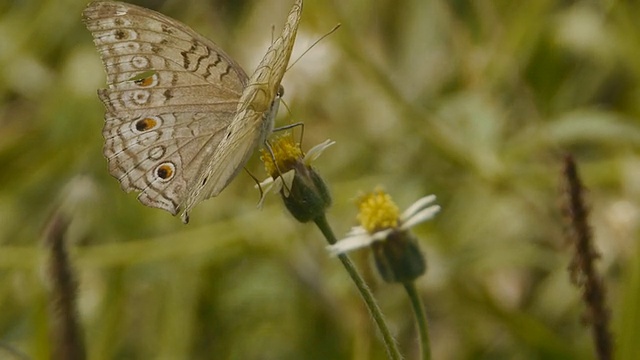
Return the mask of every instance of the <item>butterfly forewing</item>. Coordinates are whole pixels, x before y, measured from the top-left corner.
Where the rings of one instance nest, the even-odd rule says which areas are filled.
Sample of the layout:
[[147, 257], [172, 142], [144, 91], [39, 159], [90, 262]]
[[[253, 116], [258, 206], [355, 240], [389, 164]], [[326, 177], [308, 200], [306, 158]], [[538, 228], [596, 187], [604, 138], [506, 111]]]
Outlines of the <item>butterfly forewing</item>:
[[196, 75], [175, 85], [191, 86], [201, 84], [213, 85], [225, 92], [229, 91], [240, 95], [247, 80], [247, 76], [240, 66], [220, 48], [212, 42], [178, 21], [151, 10], [126, 3], [110, 1], [96, 1], [89, 4], [83, 12], [84, 22], [94, 38], [94, 42], [102, 58], [107, 74], [107, 82], [110, 87], [131, 79], [148, 69], [150, 73], [168, 71], [172, 79], [174, 72], [190, 73]]
[[182, 219], [188, 219], [188, 212], [192, 206], [202, 200], [219, 194], [246, 163], [256, 147], [262, 144], [273, 128], [274, 119], [277, 112], [279, 98], [277, 94], [282, 79], [286, 70], [295, 40], [302, 9], [302, 0], [296, 0], [290, 11], [288, 18], [279, 37], [275, 39], [248, 82], [239, 101], [237, 111], [230, 125], [226, 135], [221, 142], [218, 149], [208, 163], [202, 167], [206, 170], [201, 173], [202, 187], [189, 197]]

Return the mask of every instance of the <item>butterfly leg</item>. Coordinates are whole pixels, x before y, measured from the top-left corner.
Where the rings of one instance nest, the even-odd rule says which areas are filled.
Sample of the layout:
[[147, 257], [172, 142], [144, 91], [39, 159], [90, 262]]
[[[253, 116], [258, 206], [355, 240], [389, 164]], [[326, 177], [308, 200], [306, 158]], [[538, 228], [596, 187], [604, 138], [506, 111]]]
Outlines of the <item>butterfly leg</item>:
[[[302, 122], [297, 122], [295, 123], [286, 125], [279, 127], [273, 128], [272, 132], [282, 131], [290, 129], [297, 127], [301, 127], [300, 144], [301, 147], [302, 145], [302, 141], [304, 137], [304, 123]], [[266, 147], [267, 143], [265, 140], [265, 145]]]

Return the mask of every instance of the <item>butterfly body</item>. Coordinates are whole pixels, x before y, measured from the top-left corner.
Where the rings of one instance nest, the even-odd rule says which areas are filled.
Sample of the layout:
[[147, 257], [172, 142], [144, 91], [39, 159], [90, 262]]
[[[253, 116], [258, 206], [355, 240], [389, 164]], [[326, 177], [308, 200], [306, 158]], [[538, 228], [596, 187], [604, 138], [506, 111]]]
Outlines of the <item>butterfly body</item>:
[[251, 77], [228, 55], [214, 43], [177, 21], [154, 11], [126, 3], [107, 1], [96, 1], [89, 4], [83, 13], [84, 22], [92, 34], [106, 70], [108, 87], [97, 92], [106, 109], [103, 135], [105, 139], [104, 154], [108, 161], [110, 174], [116, 177], [125, 191], [139, 191], [138, 199], [145, 205], [166, 210], [175, 215], [181, 212], [183, 222], [188, 222], [190, 211], [198, 202], [219, 194], [240, 171], [256, 148], [263, 143], [272, 130], [279, 102], [278, 89], [287, 66], [295, 38], [302, 8], [302, 0], [296, 0], [281, 34], [273, 43]]

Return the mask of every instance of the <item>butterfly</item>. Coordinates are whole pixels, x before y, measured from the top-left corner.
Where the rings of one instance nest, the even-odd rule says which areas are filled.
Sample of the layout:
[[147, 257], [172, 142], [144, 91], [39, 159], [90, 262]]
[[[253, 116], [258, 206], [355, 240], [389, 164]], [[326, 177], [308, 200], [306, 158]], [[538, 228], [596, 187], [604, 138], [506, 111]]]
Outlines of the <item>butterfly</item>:
[[272, 43], [251, 77], [221, 48], [180, 22], [155, 11], [126, 3], [110, 1], [93, 1], [83, 11], [83, 21], [92, 35], [107, 74], [107, 88], [98, 90], [98, 95], [106, 109], [103, 135], [105, 140], [103, 152], [107, 159], [110, 174], [118, 179], [124, 192], [137, 191], [139, 201], [145, 205], [166, 210], [175, 216], [180, 213], [183, 222], [188, 224], [190, 211], [199, 202], [218, 195], [242, 169], [257, 147], [263, 144], [273, 129], [282, 91], [281, 82], [289, 62], [302, 10], [302, 0], [295, 0], [281, 33]]

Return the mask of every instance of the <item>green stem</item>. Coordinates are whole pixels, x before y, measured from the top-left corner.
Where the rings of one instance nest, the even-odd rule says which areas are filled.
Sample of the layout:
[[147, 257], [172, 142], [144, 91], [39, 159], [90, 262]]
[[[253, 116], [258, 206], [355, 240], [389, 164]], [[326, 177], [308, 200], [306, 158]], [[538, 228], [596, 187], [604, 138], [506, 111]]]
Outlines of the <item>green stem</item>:
[[[358, 272], [356, 268], [347, 255], [341, 253], [338, 257], [342, 263], [358, 289], [369, 311], [382, 335], [383, 339], [389, 358], [393, 360], [401, 360], [402, 356], [392, 335], [384, 319], [382, 312], [368, 286]], [[330, 244], [335, 244], [337, 240], [333, 232], [326, 219], [324, 214], [313, 220], [314, 221]]]
[[404, 285], [411, 303], [416, 318], [416, 322], [419, 330], [422, 358], [424, 360], [431, 360], [431, 353], [429, 339], [427, 320], [422, 301], [415, 287], [414, 282], [406, 282]]

